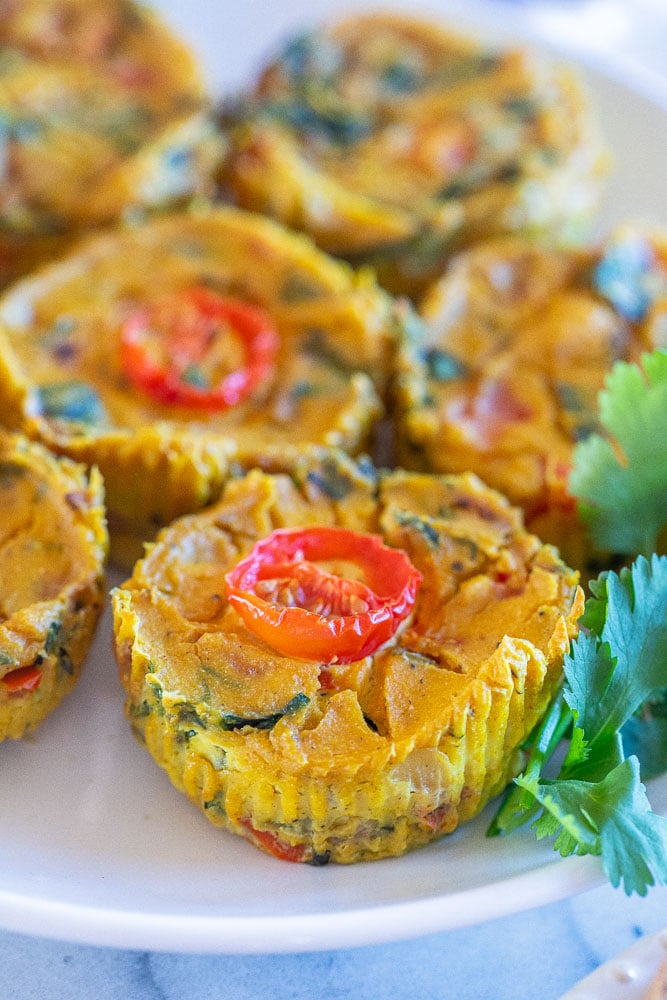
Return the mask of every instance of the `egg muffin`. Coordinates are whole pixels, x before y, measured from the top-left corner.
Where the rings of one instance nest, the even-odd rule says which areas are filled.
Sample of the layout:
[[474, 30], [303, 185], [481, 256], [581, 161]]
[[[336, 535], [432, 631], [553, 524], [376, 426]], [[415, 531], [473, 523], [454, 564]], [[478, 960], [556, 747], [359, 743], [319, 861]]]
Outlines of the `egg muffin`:
[[265, 67], [253, 89], [223, 110], [222, 119], [231, 142], [223, 170], [223, 187], [240, 205], [273, 215], [289, 225], [309, 232], [323, 249], [357, 264], [372, 264], [388, 289], [416, 297], [434, 279], [453, 250], [495, 233], [549, 231], [566, 240], [579, 239], [597, 205], [609, 163], [585, 87], [577, 74], [523, 49], [500, 50], [444, 30], [436, 23], [390, 13], [356, 15], [290, 40], [276, 59]]
[[0, 300], [0, 408], [4, 420], [41, 439], [55, 451], [100, 468], [104, 476], [114, 557], [126, 539], [151, 537], [160, 526], [215, 499], [233, 461], [249, 466], [261, 463], [274, 452], [291, 452], [306, 444], [330, 445], [354, 452], [361, 449], [382, 410], [380, 395], [388, 379], [391, 348], [407, 316], [368, 274], [357, 274], [317, 250], [305, 236], [289, 233], [273, 222], [230, 207], [156, 218], [142, 226], [95, 237], [56, 264], [15, 285]]
[[459, 255], [425, 298], [420, 312], [426, 327], [421, 338], [405, 339], [399, 353], [395, 391], [398, 454], [406, 467], [437, 472], [473, 471], [523, 509], [528, 529], [559, 547], [564, 557], [577, 568], [595, 570], [602, 555], [593, 551], [567, 486], [575, 444], [600, 428], [598, 421], [598, 395], [613, 365], [617, 360], [640, 361], [641, 353], [667, 346], [667, 241], [664, 234], [627, 225], [612, 233], [603, 245], [588, 250], [562, 251], [515, 237], [493, 239]]
[[104, 601], [104, 565], [108, 546], [101, 477], [95, 469], [90, 472], [67, 459], [57, 459], [41, 446], [19, 436], [0, 431], [0, 739], [19, 738], [39, 725], [77, 683]]
[[195, 194], [210, 194], [223, 149], [194, 56], [146, 5], [128, 0], [6, 0], [0, 13], [0, 116], [3, 144], [3, 181], [0, 196], [0, 285], [59, 253], [81, 232], [115, 221], [136, 210], [157, 208]]
[[281, 859], [310, 863], [353, 862], [400, 854], [446, 834], [477, 813], [521, 767], [520, 745], [546, 708], [561, 675], [562, 662], [583, 607], [576, 576], [552, 549], [524, 530], [519, 512], [472, 475], [440, 476], [398, 470], [379, 472], [336, 451], [309, 451], [288, 472], [255, 470], [228, 482], [219, 502], [164, 529], [126, 582], [112, 592], [115, 647], [130, 726], [174, 784], [213, 821]]

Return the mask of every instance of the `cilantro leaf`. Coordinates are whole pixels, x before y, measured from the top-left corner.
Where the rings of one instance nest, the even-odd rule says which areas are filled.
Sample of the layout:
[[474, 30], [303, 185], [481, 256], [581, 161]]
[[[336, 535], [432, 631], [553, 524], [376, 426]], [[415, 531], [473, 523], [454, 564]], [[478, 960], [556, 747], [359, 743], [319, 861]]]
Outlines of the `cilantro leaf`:
[[[604, 870], [614, 887], [623, 883], [626, 893], [645, 894], [649, 885], [667, 882], [667, 819], [653, 814], [639, 775], [639, 759], [624, 753], [624, 736], [640, 708], [651, 702], [661, 711], [667, 687], [667, 557], [654, 554], [650, 560], [641, 556], [620, 574], [604, 573], [592, 586], [593, 596], [587, 603], [581, 630], [564, 662], [564, 687], [535, 733], [527, 767], [502, 805], [488, 833], [505, 833], [531, 820], [537, 837], [554, 836], [554, 847], [564, 856], [572, 854], [599, 854]], [[544, 777], [558, 734], [563, 734], [567, 715], [562, 708], [566, 705], [572, 724], [568, 749], [555, 779]]]
[[653, 693], [667, 686], [667, 558], [653, 555], [650, 561], [640, 556], [629, 570], [622, 571], [620, 575], [609, 573], [605, 579], [606, 616], [600, 635], [583, 633], [573, 645], [571, 653], [565, 658], [564, 669], [567, 682], [565, 698], [575, 716], [577, 725], [585, 731], [587, 744], [592, 747], [598, 739], [612, 737]]
[[613, 368], [599, 397], [600, 421], [610, 437], [593, 434], [576, 445], [569, 482], [570, 491], [579, 501], [579, 514], [588, 525], [592, 541], [601, 548], [624, 554], [650, 553], [656, 549], [658, 537], [667, 522], [667, 350], [658, 350], [642, 356], [641, 366], [619, 361]]
[[622, 732], [623, 749], [629, 754], [634, 754], [641, 762], [643, 779], [650, 779], [663, 773], [667, 768], [667, 718], [655, 714], [655, 705], [650, 701], [642, 708], [641, 717], [637, 716], [630, 719], [624, 726]]
[[571, 779], [541, 782], [518, 778], [519, 785], [529, 784], [529, 789], [545, 810], [534, 825], [537, 838], [556, 834], [555, 847], [564, 857], [574, 853], [600, 855], [605, 873], [614, 887], [623, 883], [626, 893], [646, 894], [648, 887], [667, 878], [667, 822], [653, 813], [639, 777], [639, 763], [634, 756], [619, 763], [602, 781], [592, 783]]

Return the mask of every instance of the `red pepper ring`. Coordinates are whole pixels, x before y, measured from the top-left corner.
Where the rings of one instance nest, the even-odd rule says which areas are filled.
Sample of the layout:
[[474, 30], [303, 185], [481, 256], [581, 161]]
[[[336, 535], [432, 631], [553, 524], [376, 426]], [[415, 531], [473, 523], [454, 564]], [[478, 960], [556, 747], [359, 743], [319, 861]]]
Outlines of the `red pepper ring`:
[[41, 670], [37, 665], [18, 667], [10, 671], [1, 678], [3, 686], [9, 694], [14, 695], [30, 692], [36, 690], [39, 686], [42, 676]]
[[[279, 529], [260, 541], [226, 576], [229, 601], [252, 632], [281, 654], [324, 663], [348, 663], [370, 655], [391, 638], [412, 612], [422, 577], [404, 551], [386, 546], [380, 537], [331, 526]], [[358, 567], [363, 580], [349, 578], [321, 568], [315, 562], [342, 561]]]
[[[120, 361], [125, 374], [133, 385], [159, 402], [213, 411], [228, 409], [242, 402], [273, 375], [279, 343], [278, 335], [268, 314], [261, 308], [231, 297], [225, 297], [205, 287], [196, 286], [169, 296], [148, 307], [136, 310], [124, 322], [120, 336]], [[244, 358], [241, 366], [219, 377], [214, 370], [211, 380], [204, 377], [203, 363], [216, 367], [215, 348], [222, 331], [231, 332], [241, 345]]]

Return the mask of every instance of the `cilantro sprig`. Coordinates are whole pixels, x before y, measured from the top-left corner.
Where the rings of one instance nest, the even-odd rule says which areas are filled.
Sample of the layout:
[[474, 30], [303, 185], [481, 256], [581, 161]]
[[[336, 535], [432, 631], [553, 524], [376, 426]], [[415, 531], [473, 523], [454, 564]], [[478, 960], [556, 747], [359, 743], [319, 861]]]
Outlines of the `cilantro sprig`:
[[641, 367], [632, 363], [618, 362], [613, 368], [599, 397], [600, 423], [609, 436], [594, 434], [575, 446], [573, 466], [569, 481], [570, 492], [578, 499], [579, 513], [588, 527], [592, 542], [601, 549], [626, 555], [651, 554], [658, 546], [658, 540], [667, 523], [667, 349], [642, 355]]
[[[592, 542], [599, 550], [638, 558], [620, 573], [606, 572], [591, 584], [580, 632], [564, 662], [564, 681], [543, 720], [527, 742], [527, 765], [507, 793], [488, 833], [501, 835], [530, 822], [537, 837], [554, 836], [554, 847], [562, 855], [597, 854], [611, 883], [642, 895], [655, 883], [667, 883], [667, 819], [653, 814], [639, 772], [653, 776], [667, 770], [667, 557], [655, 554], [667, 541], [667, 349], [642, 355], [641, 364], [619, 362], [614, 366], [599, 397], [599, 423], [601, 430], [575, 446], [569, 485]], [[566, 753], [559, 766], [553, 762], [565, 743]]]
[[[641, 555], [629, 569], [603, 575], [591, 585], [593, 596], [587, 603], [580, 633], [564, 663], [565, 680], [561, 690], [532, 739], [527, 766], [506, 797], [491, 826], [489, 834], [507, 833], [531, 820], [537, 837], [555, 836], [555, 848], [561, 855], [588, 854], [600, 856], [604, 872], [615, 887], [622, 883], [627, 894], [645, 894], [651, 885], [667, 882], [667, 820], [653, 813], [640, 778], [638, 757], [624, 754], [623, 726], [632, 719], [640, 706], [667, 686], [667, 558], [653, 555], [650, 560]], [[554, 778], [544, 776], [559, 741], [570, 729], [568, 750]]]

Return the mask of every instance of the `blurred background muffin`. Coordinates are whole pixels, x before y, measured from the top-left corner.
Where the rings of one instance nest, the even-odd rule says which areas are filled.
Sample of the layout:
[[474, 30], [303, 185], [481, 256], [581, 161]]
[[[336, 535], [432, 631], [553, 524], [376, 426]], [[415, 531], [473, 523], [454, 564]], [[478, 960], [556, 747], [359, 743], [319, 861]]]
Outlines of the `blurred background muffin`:
[[212, 176], [222, 154], [222, 144], [207, 107], [207, 99], [194, 56], [149, 7], [129, 0], [6, 0], [0, 10], [0, 132], [2, 143], [0, 198], [0, 286], [59, 252], [82, 232], [116, 221], [135, 210], [162, 207], [198, 193], [210, 193]]
[[639, 362], [643, 353], [667, 347], [667, 241], [662, 231], [622, 225], [597, 248], [564, 251], [511, 236], [487, 241], [459, 255], [425, 297], [420, 312], [425, 325], [424, 338], [405, 339], [400, 350], [395, 387], [397, 453], [405, 467], [445, 472], [473, 471], [524, 509], [527, 527], [560, 548], [566, 561], [578, 568], [596, 570], [595, 556], [568, 486], [574, 447], [593, 432], [598, 430], [598, 397], [616, 360]]
[[607, 158], [583, 83], [575, 71], [551, 64], [523, 49], [496, 50], [445, 31], [435, 22], [388, 13], [354, 16], [292, 39], [259, 76], [256, 86], [223, 111], [230, 147], [223, 174], [223, 190], [242, 206], [273, 215], [289, 225], [309, 232], [321, 247], [356, 264], [371, 264], [387, 288], [416, 297], [439, 272], [452, 251], [489, 235], [506, 232], [549, 232], [565, 241], [582, 238], [596, 209], [607, 169]]

